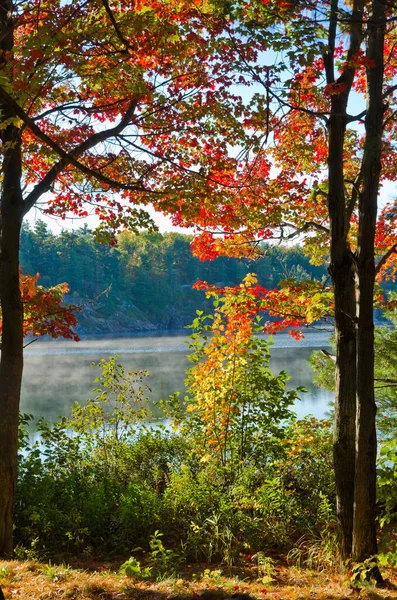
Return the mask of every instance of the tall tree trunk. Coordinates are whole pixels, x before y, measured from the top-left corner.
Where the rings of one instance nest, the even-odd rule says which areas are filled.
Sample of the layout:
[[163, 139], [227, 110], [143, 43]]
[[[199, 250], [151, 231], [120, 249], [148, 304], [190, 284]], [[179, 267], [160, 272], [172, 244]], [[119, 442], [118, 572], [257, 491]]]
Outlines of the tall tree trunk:
[[19, 283], [19, 241], [22, 213], [20, 144], [18, 140], [20, 132], [13, 125], [6, 130], [5, 135], [10, 135], [14, 138], [13, 148], [7, 153], [3, 162], [4, 183], [1, 199], [0, 277], [0, 298], [3, 324], [1, 340], [0, 381], [0, 547], [0, 555], [8, 555], [12, 553], [12, 544], [13, 518], [17, 470], [18, 431], [20, 396], [23, 362], [23, 311]]
[[374, 391], [374, 342], [373, 297], [375, 276], [374, 245], [381, 164], [381, 158], [383, 123], [383, 75], [385, 19], [385, 4], [383, 0], [373, 0], [368, 29], [367, 57], [377, 65], [367, 70], [367, 111], [365, 123], [366, 131], [363, 160], [363, 184], [359, 204], [359, 233], [357, 254], [358, 304], [357, 365], [357, 412], [356, 435], [356, 466], [353, 543], [353, 558], [357, 561], [361, 561], [377, 553], [377, 546], [375, 522], [376, 480], [376, 460], [377, 448], [375, 416], [376, 410]]
[[[3, 178], [0, 202], [0, 297], [3, 324], [1, 339], [0, 384], [0, 555], [11, 555], [13, 548], [13, 525], [15, 494], [17, 474], [18, 428], [21, 383], [23, 364], [23, 312], [19, 284], [19, 241], [23, 210], [23, 202], [21, 188], [21, 131], [10, 121], [8, 126], [1, 130], [1, 139], [3, 146], [3, 161], [2, 168]], [[11, 0], [0, 0], [0, 45], [1, 51], [0, 68], [4, 76], [12, 77], [12, 65], [8, 55], [13, 50], [13, 27], [12, 4]], [[5, 106], [0, 106], [1, 116], [3, 122], [16, 116]]]
[[3, 193], [1, 204], [2, 215], [1, 220], [0, 263], [0, 296], [3, 325], [1, 344], [0, 375], [0, 530], [0, 556], [11, 555], [13, 548], [13, 526], [15, 493], [17, 476], [18, 429], [21, 382], [23, 365], [23, 309], [20, 295], [19, 282], [19, 265], [18, 260], [20, 227], [21, 221], [21, 207], [14, 206], [7, 193]]
[[334, 285], [335, 311], [336, 367], [334, 434], [334, 443], [333, 447], [336, 488], [339, 540], [341, 554], [345, 558], [351, 555], [352, 548], [355, 455], [356, 378], [355, 300], [355, 292], [353, 258], [347, 244], [347, 236], [348, 226], [346, 222], [345, 199], [343, 172], [343, 145], [346, 121], [339, 116], [341, 108], [336, 106], [337, 117], [331, 116], [329, 126], [329, 196], [328, 200], [331, 228], [331, 256], [330, 271]]
[[[343, 85], [344, 91], [331, 95], [331, 112], [328, 122], [329, 139], [328, 146], [328, 177], [329, 181], [328, 208], [330, 223], [330, 265], [329, 270], [334, 284], [336, 356], [335, 416], [334, 421], [334, 443], [333, 447], [336, 488], [339, 544], [342, 558], [351, 557], [353, 532], [355, 464], [356, 376], [356, 315], [354, 263], [348, 240], [350, 226], [351, 208], [346, 196], [344, 173], [344, 145], [347, 123], [347, 104], [355, 73], [354, 66], [348, 65], [336, 81]], [[335, 47], [339, 14], [339, 0], [331, 0], [328, 42], [328, 48], [324, 56], [324, 61], [327, 83], [331, 85], [335, 84]], [[354, 0], [349, 29], [350, 39], [347, 58], [355, 57], [360, 48], [363, 36], [363, 0]]]
[[336, 497], [340, 553], [344, 559], [350, 557], [352, 552], [354, 491], [355, 464], [356, 390], [356, 334], [354, 317], [355, 313], [355, 293], [353, 265], [350, 253], [346, 252], [344, 262], [334, 263], [335, 319], [336, 363], [336, 374], [333, 453], [336, 488]]

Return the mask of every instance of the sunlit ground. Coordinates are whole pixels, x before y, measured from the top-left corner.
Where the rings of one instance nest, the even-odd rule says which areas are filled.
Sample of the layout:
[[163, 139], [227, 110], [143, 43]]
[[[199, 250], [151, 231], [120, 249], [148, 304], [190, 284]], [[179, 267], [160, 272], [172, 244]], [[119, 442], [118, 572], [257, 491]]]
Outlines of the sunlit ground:
[[376, 588], [372, 585], [359, 590], [351, 588], [348, 583], [348, 575], [336, 572], [301, 570], [295, 567], [279, 566], [274, 569], [271, 582], [257, 581], [255, 568], [230, 572], [215, 565], [189, 565], [174, 577], [157, 581], [140, 581], [116, 573], [114, 563], [89, 564], [88, 558], [85, 570], [51, 563], [46, 564], [34, 561], [0, 561], [0, 579], [6, 600], [10, 598], [18, 598], [36, 600], [69, 598], [75, 600], [84, 599], [119, 600], [131, 598], [153, 600], [201, 598], [205, 600], [218, 600], [233, 598], [237, 600], [265, 598], [271, 600], [303, 599], [327, 600], [351, 598], [368, 598], [372, 600], [397, 598], [396, 577], [392, 570], [383, 570], [383, 574], [386, 579], [384, 587]]

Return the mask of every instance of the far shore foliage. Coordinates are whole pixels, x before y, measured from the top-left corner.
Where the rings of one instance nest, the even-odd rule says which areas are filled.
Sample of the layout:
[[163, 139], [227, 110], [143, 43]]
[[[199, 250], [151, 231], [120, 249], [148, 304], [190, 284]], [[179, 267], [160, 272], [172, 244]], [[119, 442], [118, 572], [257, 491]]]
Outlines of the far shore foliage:
[[[143, 231], [138, 234], [124, 232], [118, 235], [117, 245], [113, 247], [97, 242], [94, 233], [86, 226], [70, 232], [64, 231], [55, 235], [43, 221], [38, 220], [33, 226], [24, 225], [22, 229], [20, 258], [23, 272], [39, 273], [39, 284], [48, 288], [66, 280], [69, 287], [66, 302], [80, 306], [83, 310], [76, 313], [79, 324], [84, 333], [101, 333], [94, 328], [99, 326], [106, 332], [126, 331], [141, 327], [164, 329], [180, 328], [191, 323], [197, 309], [206, 311], [211, 307], [203, 293], [192, 288], [197, 279], [219, 286], [237, 286], [250, 271], [257, 273], [259, 284], [266, 288], [275, 289], [280, 281], [295, 278], [320, 281], [328, 279], [325, 268], [312, 265], [301, 247], [297, 245], [271, 246], [264, 244], [259, 255], [251, 260], [242, 261], [236, 258], [220, 257], [213, 261], [201, 261], [191, 253], [192, 235], [170, 232], [162, 234]], [[272, 320], [281, 320], [279, 315]]]

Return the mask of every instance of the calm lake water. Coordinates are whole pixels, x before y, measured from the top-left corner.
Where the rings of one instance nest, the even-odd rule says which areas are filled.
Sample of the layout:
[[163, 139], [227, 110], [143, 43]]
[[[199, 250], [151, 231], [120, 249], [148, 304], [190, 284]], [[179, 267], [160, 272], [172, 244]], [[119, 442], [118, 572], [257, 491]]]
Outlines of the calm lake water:
[[[119, 361], [128, 369], [144, 369], [150, 372], [147, 382], [152, 390], [150, 397], [154, 402], [176, 391], [184, 392], [185, 369], [192, 365], [186, 358], [187, 349], [185, 332], [173, 333], [168, 331], [135, 335], [131, 337], [115, 338], [86, 339], [79, 342], [67, 341], [45, 341], [39, 340], [26, 347], [21, 410], [32, 414], [36, 417], [43, 416], [50, 421], [54, 421], [59, 415], [70, 415], [70, 408], [75, 401], [83, 401], [92, 396], [91, 392], [95, 385], [94, 380], [99, 374], [99, 368], [90, 366], [92, 362], [97, 362], [102, 358], [119, 355]], [[303, 386], [308, 390], [297, 403], [295, 409], [300, 417], [311, 414], [319, 418], [324, 417], [333, 395], [315, 387], [312, 382], [312, 373], [307, 360], [314, 348], [329, 348], [329, 332], [309, 332], [302, 341], [296, 342], [287, 333], [277, 334], [273, 339], [271, 366], [273, 373], [286, 369], [290, 376], [289, 387]], [[159, 413], [154, 408], [155, 416], [160, 417]]]

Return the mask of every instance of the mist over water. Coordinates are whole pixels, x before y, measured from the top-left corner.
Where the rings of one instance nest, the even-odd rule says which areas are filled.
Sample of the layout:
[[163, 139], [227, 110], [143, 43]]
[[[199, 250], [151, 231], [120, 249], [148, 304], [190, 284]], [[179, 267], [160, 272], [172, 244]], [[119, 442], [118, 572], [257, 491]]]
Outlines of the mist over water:
[[[151, 375], [145, 380], [153, 392], [147, 393], [152, 403], [177, 391], [184, 393], [185, 370], [192, 364], [185, 358], [188, 351], [186, 333], [156, 332], [120, 338], [87, 339], [79, 342], [57, 340], [52, 342], [39, 340], [26, 348], [21, 407], [21, 411], [33, 414], [35, 418], [43, 416], [50, 421], [54, 421], [60, 416], [68, 416], [72, 405], [77, 401], [82, 402], [88, 398], [93, 397], [92, 390], [96, 385], [93, 380], [101, 374], [99, 368], [90, 366], [92, 362], [98, 362], [102, 358], [119, 355], [119, 360], [127, 370], [143, 369], [149, 371]], [[271, 368], [275, 374], [284, 369], [288, 372], [291, 378], [287, 387], [304, 386], [308, 391], [297, 403], [295, 409], [299, 417], [310, 413], [319, 418], [324, 417], [333, 395], [315, 387], [312, 382], [312, 373], [307, 360], [314, 348], [329, 348], [329, 332], [309, 332], [302, 341], [296, 342], [286, 332], [273, 337]], [[160, 411], [154, 405], [153, 410], [155, 417], [161, 417]]]

